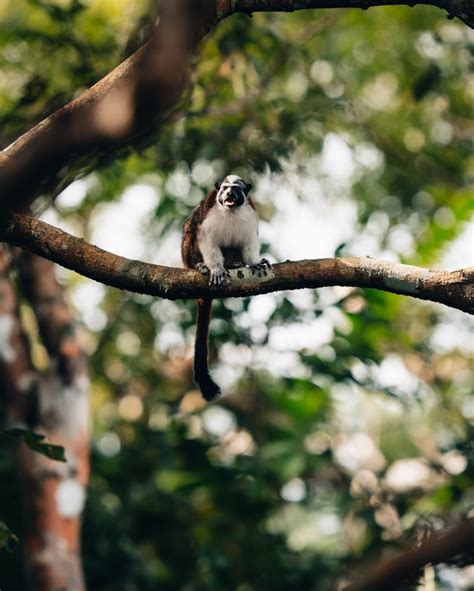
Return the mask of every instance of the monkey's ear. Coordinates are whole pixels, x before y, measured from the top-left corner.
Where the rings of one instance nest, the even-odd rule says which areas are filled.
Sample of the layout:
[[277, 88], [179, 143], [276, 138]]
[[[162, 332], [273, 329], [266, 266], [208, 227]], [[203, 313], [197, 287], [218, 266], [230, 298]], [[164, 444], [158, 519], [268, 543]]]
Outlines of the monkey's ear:
[[253, 186], [251, 183], [246, 183], [245, 190], [247, 195], [249, 193]]
[[214, 185], [216, 190], [219, 190], [220, 188], [221, 183], [218, 181], [216, 181]]

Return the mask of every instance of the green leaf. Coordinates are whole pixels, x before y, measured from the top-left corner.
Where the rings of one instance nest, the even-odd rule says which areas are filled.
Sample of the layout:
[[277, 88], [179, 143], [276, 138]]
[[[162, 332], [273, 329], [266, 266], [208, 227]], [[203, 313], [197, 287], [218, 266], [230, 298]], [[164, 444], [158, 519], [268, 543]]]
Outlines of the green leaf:
[[5, 550], [9, 552], [13, 552], [19, 542], [19, 541], [16, 535], [12, 533], [8, 527], [4, 522], [0, 521], [0, 551]]
[[24, 429], [15, 428], [13, 429], [7, 429], [0, 432], [7, 435], [15, 437], [21, 437], [26, 444], [30, 449], [39, 453], [49, 458], [57, 461], [66, 462], [66, 459], [64, 447], [55, 444], [47, 443], [43, 443], [47, 436]]

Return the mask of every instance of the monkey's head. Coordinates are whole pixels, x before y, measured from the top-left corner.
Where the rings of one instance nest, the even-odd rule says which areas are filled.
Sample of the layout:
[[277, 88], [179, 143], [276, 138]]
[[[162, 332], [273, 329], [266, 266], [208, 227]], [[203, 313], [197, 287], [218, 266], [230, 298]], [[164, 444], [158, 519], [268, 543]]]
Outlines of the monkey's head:
[[228, 175], [223, 179], [221, 183], [217, 182], [214, 184], [217, 191], [216, 199], [219, 204], [226, 209], [232, 210], [241, 206], [245, 203], [252, 186], [237, 175]]

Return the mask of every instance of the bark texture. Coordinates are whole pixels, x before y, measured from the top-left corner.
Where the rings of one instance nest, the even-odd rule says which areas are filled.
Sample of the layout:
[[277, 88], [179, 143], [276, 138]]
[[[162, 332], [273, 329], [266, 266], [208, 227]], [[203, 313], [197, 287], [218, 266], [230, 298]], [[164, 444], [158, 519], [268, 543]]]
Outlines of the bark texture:
[[211, 288], [204, 277], [197, 271], [161, 266], [128, 259], [103, 250], [39, 220], [20, 214], [14, 214], [8, 226], [0, 235], [0, 240], [12, 243], [104, 284], [134, 292], [148, 294], [169, 299], [193, 299], [207, 296], [218, 297], [234, 297], [249, 296], [283, 290], [332, 286], [350, 286], [375, 289], [441, 303], [474, 314], [474, 267], [451, 272], [430, 270], [397, 263], [375, 260], [369, 257], [307, 260], [277, 264], [265, 278], [253, 275], [248, 268], [231, 271], [232, 281], [223, 288]]
[[23, 443], [16, 444], [17, 468], [21, 484], [25, 527], [25, 561], [29, 591], [85, 591], [80, 554], [80, 521], [89, 471], [88, 379], [85, 356], [78, 342], [71, 315], [64, 302], [61, 289], [55, 277], [52, 263], [28, 253], [23, 257], [19, 274], [26, 288], [27, 297], [35, 314], [43, 341], [49, 355], [49, 367], [45, 373], [39, 373], [33, 363], [28, 339], [21, 325], [15, 289], [8, 276], [4, 251], [0, 248], [0, 324], [3, 328], [0, 346], [0, 389], [9, 427], [25, 428], [47, 436], [45, 441], [64, 446], [67, 463], [61, 463], [34, 452]]

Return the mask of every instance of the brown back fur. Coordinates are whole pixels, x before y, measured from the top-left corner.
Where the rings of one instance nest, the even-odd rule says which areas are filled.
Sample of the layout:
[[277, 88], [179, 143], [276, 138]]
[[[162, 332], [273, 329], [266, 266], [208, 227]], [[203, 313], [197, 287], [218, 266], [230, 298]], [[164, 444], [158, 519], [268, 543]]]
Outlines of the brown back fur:
[[199, 227], [205, 218], [208, 212], [216, 203], [217, 190], [213, 187], [201, 202], [194, 210], [189, 218], [185, 221], [183, 226], [182, 257], [183, 263], [186, 268], [195, 268], [198, 263], [203, 262], [203, 258], [198, 245], [197, 234]]

